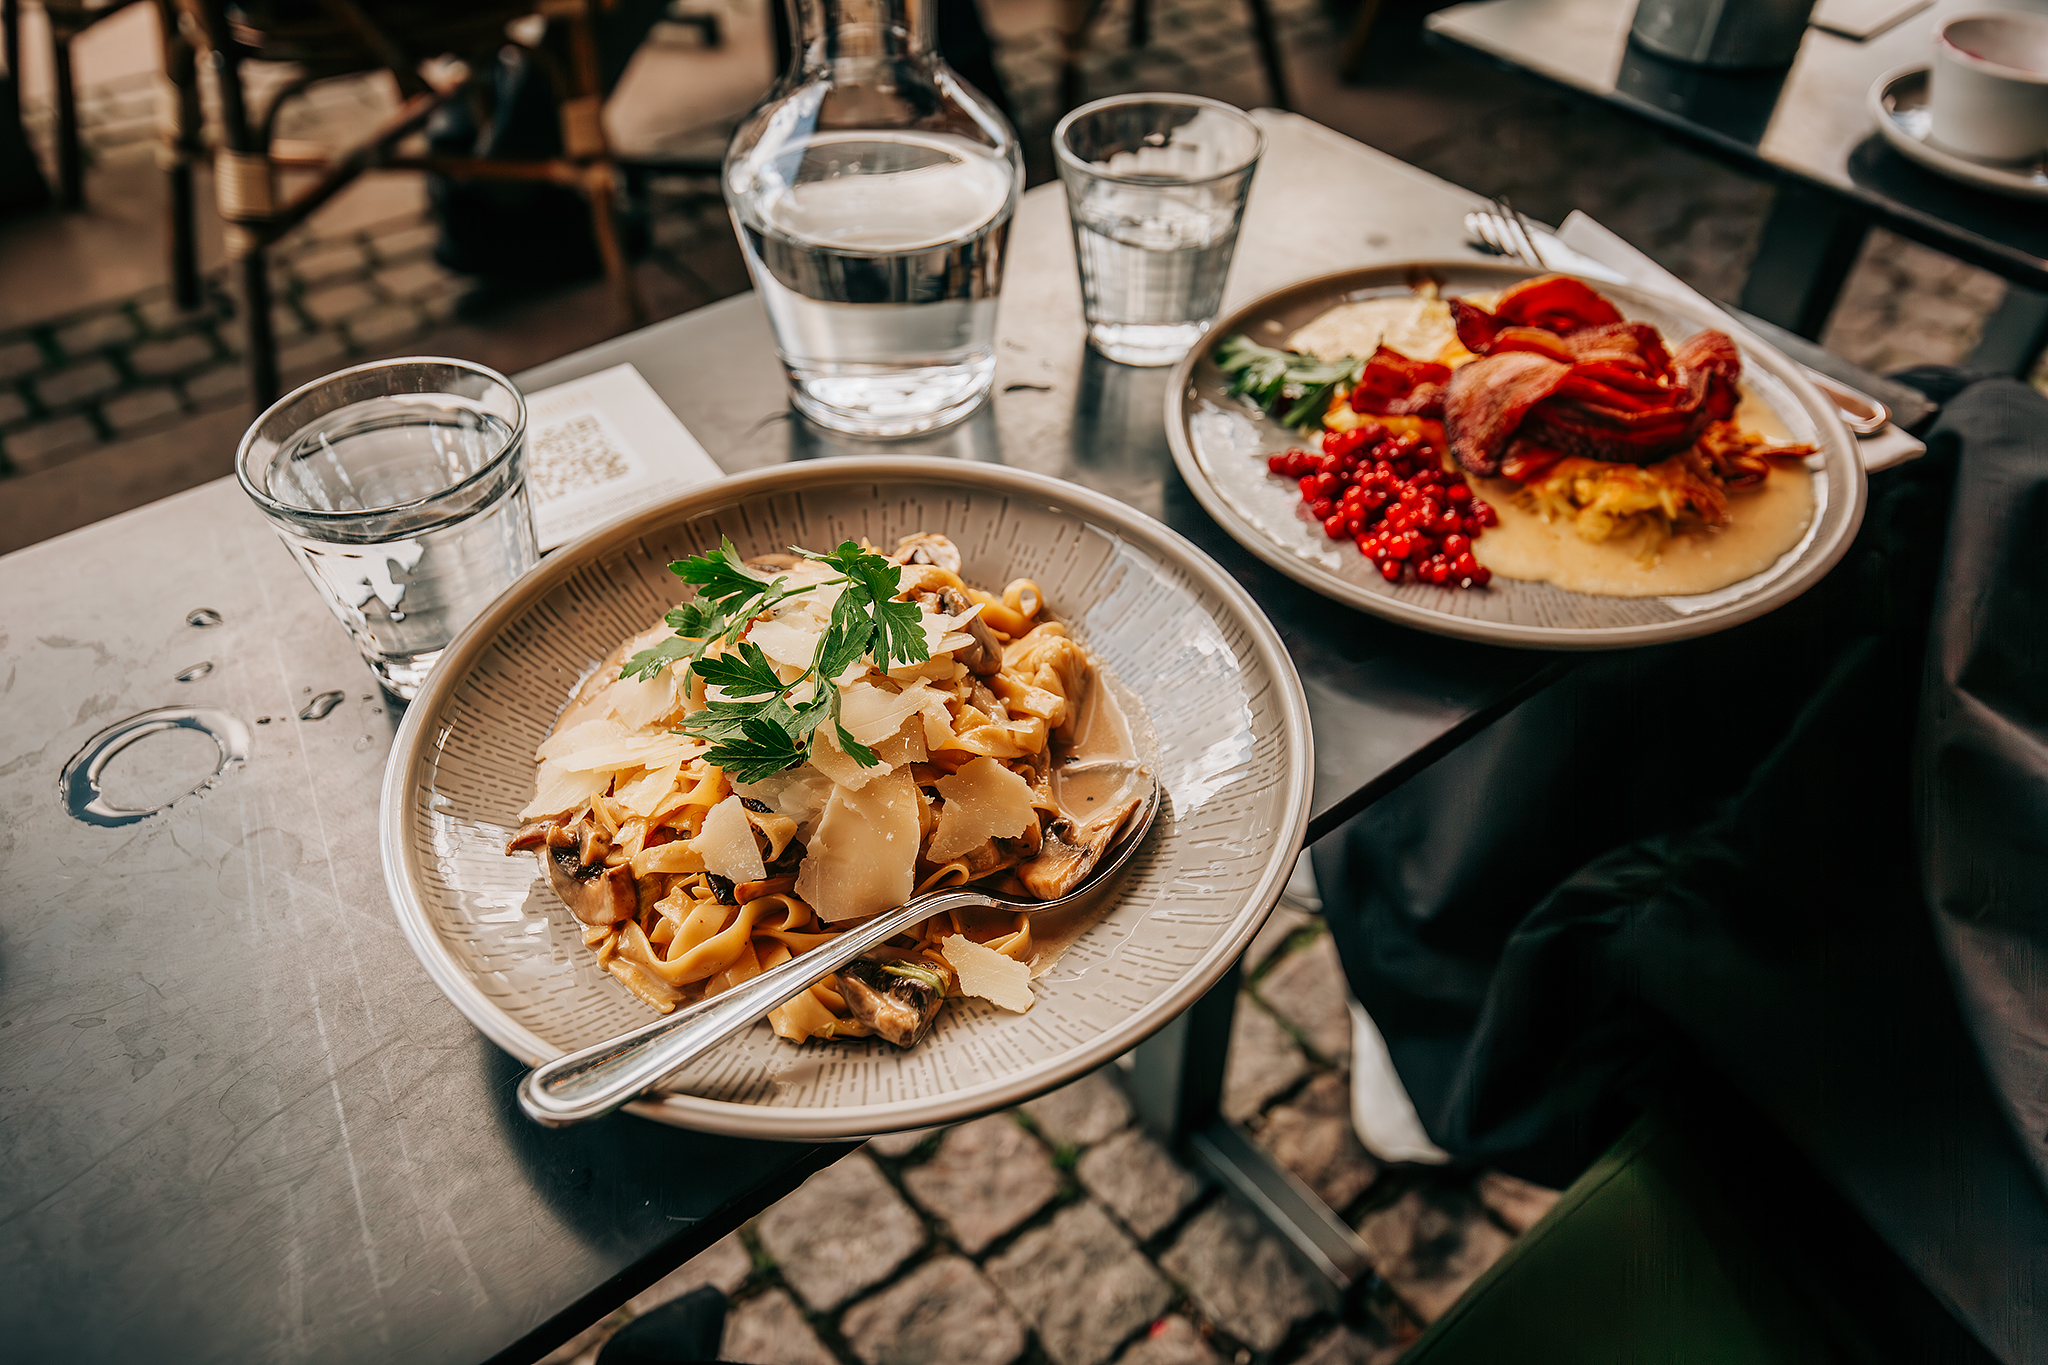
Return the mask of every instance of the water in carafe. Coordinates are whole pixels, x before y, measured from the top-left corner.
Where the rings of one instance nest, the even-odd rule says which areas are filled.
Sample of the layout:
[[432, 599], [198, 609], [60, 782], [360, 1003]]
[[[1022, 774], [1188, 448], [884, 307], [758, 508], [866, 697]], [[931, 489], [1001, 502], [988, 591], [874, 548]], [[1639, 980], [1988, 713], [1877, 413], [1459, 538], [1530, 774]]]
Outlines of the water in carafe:
[[992, 381], [997, 294], [1012, 207], [1009, 161], [957, 136], [898, 130], [822, 136], [787, 150], [737, 199], [735, 221], [800, 406], [831, 419], [861, 418], [879, 434], [939, 425], [978, 401]]
[[930, 430], [960, 419], [982, 402], [993, 382], [995, 321], [1009, 225], [1021, 184], [1021, 159], [1007, 121], [945, 66], [932, 45], [931, 0], [812, 0], [792, 8], [802, 35], [791, 72], [736, 133], [724, 166], [727, 201], [798, 409], [824, 426], [861, 435], [892, 436]]

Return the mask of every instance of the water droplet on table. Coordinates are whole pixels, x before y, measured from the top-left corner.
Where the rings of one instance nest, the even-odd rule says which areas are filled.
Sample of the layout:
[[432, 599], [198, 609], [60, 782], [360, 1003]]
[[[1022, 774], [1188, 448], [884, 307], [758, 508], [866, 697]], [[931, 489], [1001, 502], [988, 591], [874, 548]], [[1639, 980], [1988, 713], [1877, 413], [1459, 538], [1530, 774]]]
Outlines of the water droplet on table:
[[180, 671], [174, 675], [174, 680], [181, 683], [188, 683], [197, 681], [207, 676], [214, 671], [215, 665], [210, 661], [203, 661]]
[[185, 619], [189, 626], [200, 628], [212, 627], [222, 624], [223, 619], [220, 613], [210, 608], [199, 608], [190, 612]]
[[315, 721], [325, 718], [346, 699], [345, 693], [338, 690], [330, 690], [322, 692], [311, 698], [297, 715], [300, 720]]
[[[59, 780], [60, 796], [69, 814], [87, 824], [115, 828], [136, 823], [191, 795], [213, 788], [229, 770], [247, 761], [251, 738], [245, 723], [228, 711], [208, 707], [167, 707], [147, 711], [113, 724], [92, 737], [65, 766]], [[108, 764], [126, 748], [150, 735], [177, 729], [196, 730], [213, 740], [218, 754], [213, 770], [176, 797], [145, 810], [116, 807], [103, 794], [100, 784]]]

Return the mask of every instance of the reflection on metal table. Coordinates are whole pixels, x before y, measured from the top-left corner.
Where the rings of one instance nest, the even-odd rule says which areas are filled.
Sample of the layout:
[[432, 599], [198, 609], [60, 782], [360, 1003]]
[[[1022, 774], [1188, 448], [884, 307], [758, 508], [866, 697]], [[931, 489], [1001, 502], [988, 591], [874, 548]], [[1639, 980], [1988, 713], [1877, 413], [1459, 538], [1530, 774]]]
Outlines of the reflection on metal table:
[[[848, 1149], [843, 1145], [781, 1145], [684, 1133], [624, 1116], [561, 1132], [532, 1126], [512, 1099], [520, 1068], [470, 1027], [421, 970], [389, 912], [376, 854], [377, 790], [396, 721], [354, 651], [238, 488], [226, 480], [0, 559], [1, 780], [8, 844], [0, 1069], [10, 1088], [4, 1147], [11, 1194], [0, 1333], [21, 1352], [87, 1360], [127, 1355], [139, 1341], [166, 1359], [533, 1359], [667, 1272]], [[1027, 194], [1016, 218], [994, 403], [952, 432], [874, 444], [832, 437], [792, 419], [759, 304], [743, 295], [521, 375], [529, 391], [630, 361], [728, 472], [852, 451], [995, 461], [1064, 477], [1118, 497], [1188, 535], [1244, 582], [1278, 627], [1305, 682], [1317, 739], [1313, 840], [1537, 690], [1562, 667], [1551, 659], [1420, 635], [1338, 607], [1262, 566], [1202, 514], [1174, 472], [1161, 422], [1167, 371], [1124, 369], [1085, 352], [1065, 208], [1056, 184]], [[1476, 198], [1290, 114], [1263, 113], [1271, 149], [1255, 183], [1226, 309], [1301, 276], [1355, 264], [1463, 254], [1461, 219]], [[1154, 1122], [1182, 1136], [1340, 1282], [1364, 1268], [1356, 1237], [1214, 1117], [1235, 975], [1147, 1049], [1140, 1082]], [[148, 807], [224, 765], [212, 787], [133, 824], [86, 824], [64, 813], [57, 775], [91, 737], [123, 719], [168, 706], [226, 715], [233, 744], [177, 723], [112, 760], [101, 776], [112, 808]]]
[[2002, 276], [2012, 284], [2005, 303], [1988, 324], [1973, 363], [2022, 374], [2048, 341], [2048, 218], [2036, 203], [1974, 188], [1921, 168], [1888, 145], [1873, 126], [1865, 95], [1880, 75], [1928, 60], [1937, 22], [1974, 7], [1962, 0], [1942, 0], [1861, 41], [1810, 27], [1789, 70], [1717, 71], [1690, 68], [1651, 54], [1628, 40], [1637, 0], [1481, 0], [1440, 11], [1427, 20], [1432, 41], [1511, 70], [1520, 70], [1653, 122], [1709, 153], [1776, 180], [1780, 189], [1740, 303], [1748, 311], [1810, 338], [1818, 335], [1871, 224], [1881, 225]]

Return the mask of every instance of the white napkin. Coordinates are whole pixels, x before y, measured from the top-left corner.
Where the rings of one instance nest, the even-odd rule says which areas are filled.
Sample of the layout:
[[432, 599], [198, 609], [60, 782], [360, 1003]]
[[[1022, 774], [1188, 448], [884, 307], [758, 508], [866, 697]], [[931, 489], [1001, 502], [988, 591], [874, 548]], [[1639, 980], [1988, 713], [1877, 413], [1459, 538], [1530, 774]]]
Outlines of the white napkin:
[[528, 410], [527, 485], [539, 549], [547, 552], [632, 509], [721, 477], [723, 472], [631, 364], [623, 364], [524, 396]]
[[[1736, 320], [1616, 234], [1577, 209], [1568, 216], [1556, 235], [1537, 233], [1537, 244], [1547, 263], [1559, 269], [1627, 283], [1646, 290], [1707, 307], [1721, 319], [1724, 329], [1766, 346]], [[1873, 472], [1915, 458], [1925, 452], [1925, 445], [1892, 423], [1875, 434], [1858, 440], [1859, 453], [1866, 470]], [[1559, 259], [1553, 259], [1552, 241], [1563, 248]], [[1580, 270], [1580, 263], [1591, 264], [1597, 270]]]

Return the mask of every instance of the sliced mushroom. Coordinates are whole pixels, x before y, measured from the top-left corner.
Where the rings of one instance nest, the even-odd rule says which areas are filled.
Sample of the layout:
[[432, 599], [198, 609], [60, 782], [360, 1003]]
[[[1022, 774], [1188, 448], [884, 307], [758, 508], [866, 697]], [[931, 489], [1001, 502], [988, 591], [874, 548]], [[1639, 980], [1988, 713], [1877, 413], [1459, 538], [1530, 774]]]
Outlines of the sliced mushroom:
[[943, 1005], [948, 984], [944, 970], [925, 961], [881, 962], [861, 958], [838, 970], [837, 984], [853, 1018], [899, 1048], [913, 1047], [928, 1030]]
[[558, 828], [559, 817], [551, 817], [544, 819], [530, 821], [520, 826], [508, 840], [505, 849], [507, 855], [522, 851], [539, 849], [548, 845], [551, 832]]
[[905, 537], [900, 541], [895, 551], [886, 558], [897, 564], [927, 564], [939, 567], [957, 575], [962, 567], [962, 559], [958, 549], [944, 534], [927, 533]]
[[547, 870], [551, 885], [578, 921], [594, 927], [606, 927], [631, 916], [638, 910], [638, 897], [629, 864], [607, 869], [600, 863], [580, 864], [575, 845], [552, 845], [539, 851], [539, 855]]
[[[965, 623], [966, 632], [974, 638], [974, 647], [956, 653], [956, 657], [978, 675], [991, 676], [999, 672], [1003, 664], [1003, 651], [987, 624], [977, 614]], [[961, 593], [949, 586], [938, 589], [940, 602], [948, 615], [956, 616], [969, 610], [971, 605]]]
[[1127, 797], [1114, 808], [1079, 824], [1065, 815], [1047, 825], [1039, 853], [1017, 867], [1017, 873], [1031, 894], [1042, 900], [1052, 900], [1069, 893], [1084, 880], [1141, 802], [1140, 796]]

